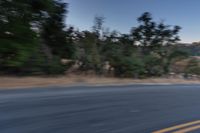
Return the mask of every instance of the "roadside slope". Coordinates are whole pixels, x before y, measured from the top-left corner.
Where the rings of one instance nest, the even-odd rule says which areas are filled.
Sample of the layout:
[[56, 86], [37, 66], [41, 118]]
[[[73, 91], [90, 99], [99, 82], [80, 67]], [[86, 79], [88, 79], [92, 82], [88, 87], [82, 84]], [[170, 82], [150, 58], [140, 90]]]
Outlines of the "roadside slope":
[[55, 86], [64, 86], [77, 85], [79, 84], [84, 85], [82, 84], [91, 85], [111, 85], [135, 84], [200, 84], [200, 80], [187, 80], [176, 78], [159, 78], [139, 79], [134, 79], [114, 78], [101, 77], [91, 76], [63, 76], [61, 77], [0, 77], [0, 89], [11, 88], [19, 88], [36, 87]]

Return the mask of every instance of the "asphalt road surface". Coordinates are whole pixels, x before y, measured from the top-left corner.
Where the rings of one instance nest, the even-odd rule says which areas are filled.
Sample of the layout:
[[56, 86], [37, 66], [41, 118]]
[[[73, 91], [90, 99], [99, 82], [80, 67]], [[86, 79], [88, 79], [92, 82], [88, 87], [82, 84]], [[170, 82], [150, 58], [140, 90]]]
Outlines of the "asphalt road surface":
[[[200, 85], [129, 85], [127, 86], [94, 86], [58, 87], [38, 88], [14, 90], [0, 90], [0, 133], [150, 133], [162, 129], [189, 122], [200, 120]], [[200, 132], [198, 127], [195, 132]]]

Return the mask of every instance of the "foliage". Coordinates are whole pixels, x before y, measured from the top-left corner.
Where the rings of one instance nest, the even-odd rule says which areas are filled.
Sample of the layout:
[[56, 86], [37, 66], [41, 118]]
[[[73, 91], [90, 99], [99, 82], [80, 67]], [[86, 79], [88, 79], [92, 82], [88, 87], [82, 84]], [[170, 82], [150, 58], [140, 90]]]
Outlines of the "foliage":
[[197, 59], [193, 59], [191, 60], [190, 60], [185, 70], [186, 75], [191, 74], [196, 75], [200, 75], [200, 63]]
[[62, 58], [70, 58], [73, 56], [73, 52], [74, 48], [72, 42], [69, 42], [69, 45], [66, 38], [71, 31], [69, 31], [74, 29], [69, 29], [68, 31], [64, 31], [65, 25], [65, 15], [67, 11], [66, 10], [66, 3], [55, 2], [54, 8], [53, 12], [51, 12], [50, 11], [49, 16], [42, 25], [42, 37], [44, 40], [45, 44], [49, 46], [51, 50], [52, 54], [58, 56]]
[[150, 13], [146, 12], [142, 15], [142, 16], [138, 18], [138, 21], [140, 25], [138, 27], [134, 27], [132, 30], [132, 35], [134, 40], [136, 44], [137, 45], [141, 46], [143, 54], [148, 54], [153, 50], [159, 50], [161, 46], [171, 45], [176, 43], [176, 42], [180, 40], [178, 35], [179, 31], [181, 28], [178, 26], [174, 26], [171, 30], [169, 25], [165, 25], [163, 22], [159, 23], [154, 22]]
[[83, 52], [84, 52], [79, 59], [83, 63], [80, 68], [81, 70], [85, 71], [89, 70], [93, 70], [98, 73], [99, 71], [100, 73], [101, 65], [101, 61], [97, 45], [97, 37], [95, 33], [91, 33], [87, 31], [85, 31], [83, 36], [85, 37], [81, 38], [79, 43], [83, 44], [79, 47], [82, 47]]
[[[179, 40], [178, 34], [181, 28], [178, 25], [173, 27], [166, 25], [162, 22], [158, 23], [154, 21], [150, 13], [147, 12], [141, 15], [138, 19], [139, 26], [132, 28], [132, 29], [130, 34], [122, 34], [117, 31], [110, 32], [104, 25], [105, 17], [96, 16], [94, 20], [94, 26], [92, 27], [92, 31], [78, 31], [71, 27], [66, 26], [65, 21], [67, 10], [67, 4], [61, 1], [53, 0], [2, 0], [0, 3], [0, 73], [10, 73], [27, 75], [32, 74], [63, 74], [70, 65], [68, 64], [63, 65], [61, 62], [62, 59], [69, 59], [73, 62], [79, 62], [78, 70], [82, 72], [93, 71], [97, 74], [105, 74], [104, 71], [106, 62], [109, 62], [108, 71], [119, 77], [143, 78], [153, 76], [161, 76], [170, 72], [170, 67], [173, 62], [188, 56], [184, 50], [177, 49], [176, 45]], [[197, 64], [191, 63], [192, 66], [188, 66], [187, 73], [193, 73], [198, 71]]]
[[131, 33], [135, 44], [136, 45], [141, 49], [141, 56], [144, 60], [145, 64], [146, 74], [149, 76], [160, 76], [169, 72], [169, 68], [172, 61], [172, 59], [179, 57], [177, 56], [182, 56], [183, 53], [181, 54], [173, 49], [170, 49], [171, 46], [174, 45], [180, 40], [178, 35], [179, 31], [181, 28], [178, 26], [174, 26], [172, 29], [169, 25], [165, 25], [163, 22], [159, 23], [154, 22], [152, 17], [150, 13], [146, 12], [142, 16], [138, 18], [139, 26], [133, 28]]
[[131, 57], [120, 57], [115, 59], [113, 63], [114, 71], [116, 76], [125, 77], [139, 78], [143, 76], [145, 72], [144, 65], [144, 63], [138, 58], [133, 56]]
[[[49, 0], [29, 0], [31, 1], [23, 0], [4, 0], [0, 2], [0, 65], [0, 69], [1, 73], [22, 73], [26, 72], [27, 74], [36, 71], [38, 71], [42, 73], [46, 73], [44, 68], [53, 69], [48, 71], [55, 71], [54, 73], [60, 73], [60, 71], [56, 71], [59, 67], [61, 58], [72, 58], [74, 51], [73, 45], [71, 40], [66, 38], [70, 33], [64, 30], [65, 26], [64, 22], [66, 10], [66, 4], [59, 1]], [[48, 61], [48, 67], [44, 65]], [[56, 62], [55, 57], [59, 58]], [[63, 71], [61, 68], [61, 66], [59, 70]], [[29, 70], [25, 67], [28, 66]], [[26, 64], [29, 63], [29, 65]], [[52, 72], [47, 72], [48, 73]]]
[[1, 64], [0, 68], [7, 71], [20, 69], [20, 67], [24, 65], [36, 48], [37, 46], [37, 36], [35, 32], [31, 29], [31, 27], [30, 22], [31, 24], [32, 15], [30, 11], [29, 12], [30, 5], [28, 4], [24, 1], [23, 0], [19, 1], [11, 1], [5, 0], [0, 3], [0, 46], [1, 44], [0, 51], [0, 64]]

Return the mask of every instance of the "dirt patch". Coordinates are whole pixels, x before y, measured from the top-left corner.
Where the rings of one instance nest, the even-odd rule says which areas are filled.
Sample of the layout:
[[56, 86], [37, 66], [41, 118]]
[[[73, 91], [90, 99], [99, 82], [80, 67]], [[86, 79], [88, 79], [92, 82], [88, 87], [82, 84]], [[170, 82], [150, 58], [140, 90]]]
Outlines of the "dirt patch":
[[158, 84], [163, 83], [182, 84], [200, 84], [200, 80], [187, 80], [175, 78], [160, 78], [140, 79], [129, 79], [111, 78], [103, 77], [91, 76], [69, 75], [71, 76], [53, 77], [0, 77], [0, 88], [16, 88], [35, 87], [54, 86], [64, 86], [80, 84], [99, 85], [108, 85], [113, 84], [117, 85], [124, 84], [145, 83], [153, 83]]

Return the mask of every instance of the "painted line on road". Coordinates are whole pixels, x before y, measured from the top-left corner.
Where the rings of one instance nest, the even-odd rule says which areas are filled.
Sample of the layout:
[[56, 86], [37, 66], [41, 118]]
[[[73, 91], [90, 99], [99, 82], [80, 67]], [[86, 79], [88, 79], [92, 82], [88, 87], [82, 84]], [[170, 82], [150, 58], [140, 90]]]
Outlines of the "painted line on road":
[[[200, 125], [198, 125], [198, 127], [199, 128], [197, 128], [197, 126], [194, 126], [195, 127], [194, 130], [191, 126], [190, 128], [186, 128], [186, 127], [194, 125], [198, 124], [199, 124], [200, 124], [200, 119], [199, 121], [198, 119], [197, 121], [190, 122], [183, 124], [171, 127], [160, 130], [153, 132], [154, 133], [164, 133], [169, 132], [175, 130], [182, 129], [180, 128], [185, 128], [186, 131], [186, 132], [189, 132], [191, 130], [192, 131], [196, 130], [196, 129], [199, 129], [200, 127]], [[180, 130], [176, 132], [173, 133], [186, 133], [184, 132], [178, 132], [182, 130]], [[190, 130], [188, 131], [186, 129]]]
[[198, 129], [200, 129], [200, 125], [196, 125], [198, 126], [192, 126], [194, 127], [187, 128], [174, 132], [175, 133], [186, 133], [197, 130]]

